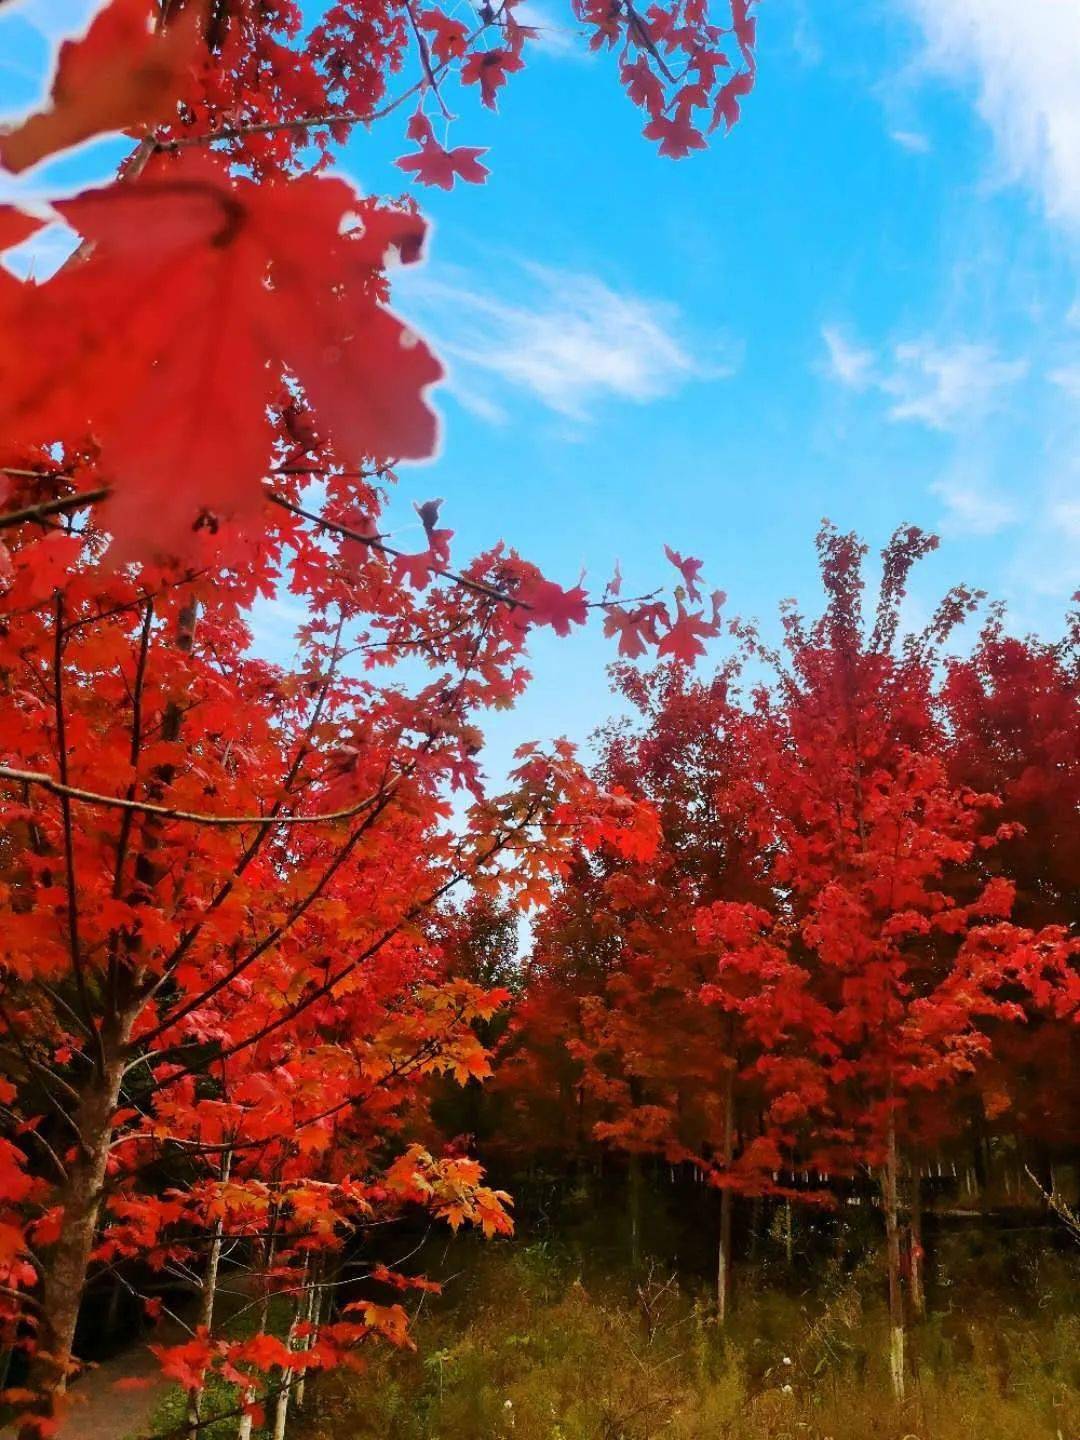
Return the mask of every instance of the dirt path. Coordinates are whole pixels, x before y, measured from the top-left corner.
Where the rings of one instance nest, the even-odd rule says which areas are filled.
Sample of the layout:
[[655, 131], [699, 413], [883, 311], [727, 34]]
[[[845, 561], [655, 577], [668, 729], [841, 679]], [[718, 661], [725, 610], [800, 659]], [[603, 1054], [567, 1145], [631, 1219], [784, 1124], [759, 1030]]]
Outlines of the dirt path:
[[[57, 1440], [135, 1440], [150, 1433], [149, 1424], [152, 1413], [168, 1383], [162, 1379], [158, 1362], [145, 1346], [139, 1346], [103, 1363], [90, 1371], [72, 1387], [70, 1409], [57, 1434]], [[116, 1380], [131, 1378], [150, 1380], [148, 1387], [137, 1389], [116, 1389]]]
[[[68, 1410], [56, 1433], [55, 1440], [140, 1440], [150, 1434], [150, 1416], [169, 1382], [162, 1380], [158, 1363], [145, 1345], [138, 1345], [90, 1369], [71, 1386]], [[116, 1388], [115, 1381], [131, 1378], [150, 1381], [148, 1385], [139, 1389]], [[6, 1426], [0, 1433], [0, 1440], [13, 1440], [16, 1431]]]
[[[154, 1409], [171, 1383], [161, 1377], [159, 1364], [144, 1341], [139, 1341], [86, 1371], [71, 1387], [68, 1410], [52, 1440], [143, 1440], [151, 1434], [150, 1422]], [[219, 1288], [218, 1318], [226, 1317], [249, 1301], [250, 1287], [246, 1272], [236, 1271]], [[173, 1319], [166, 1319], [147, 1337], [157, 1344], [175, 1344], [186, 1338], [186, 1331]], [[115, 1388], [119, 1380], [143, 1380], [151, 1382], [139, 1388]], [[11, 1426], [0, 1427], [0, 1440], [14, 1440], [15, 1432]]]

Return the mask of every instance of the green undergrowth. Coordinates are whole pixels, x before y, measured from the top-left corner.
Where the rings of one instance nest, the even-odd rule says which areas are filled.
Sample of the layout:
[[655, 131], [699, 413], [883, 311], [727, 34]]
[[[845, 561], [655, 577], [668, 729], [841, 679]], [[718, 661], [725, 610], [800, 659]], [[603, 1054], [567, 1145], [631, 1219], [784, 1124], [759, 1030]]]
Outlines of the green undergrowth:
[[[242, 1399], [239, 1388], [211, 1374], [201, 1401], [201, 1416], [204, 1422], [198, 1432], [199, 1440], [236, 1440], [239, 1419], [236, 1413]], [[144, 1434], [153, 1437], [166, 1437], [170, 1440], [186, 1440], [187, 1394], [179, 1385], [170, 1385], [162, 1394], [155, 1406]], [[260, 1314], [256, 1308], [246, 1303], [241, 1306], [239, 1315], [225, 1324], [222, 1331], [229, 1336], [239, 1338], [256, 1333]], [[271, 1301], [267, 1324], [268, 1331], [282, 1336], [287, 1332], [289, 1324], [289, 1308], [283, 1301]], [[260, 1440], [269, 1433], [269, 1428], [256, 1426], [252, 1430], [253, 1440]], [[144, 1440], [140, 1435], [125, 1437], [125, 1440]], [[224, 1417], [215, 1423], [213, 1416]]]
[[912, 1333], [910, 1393], [900, 1405], [891, 1396], [879, 1275], [874, 1260], [817, 1279], [811, 1293], [771, 1288], [756, 1293], [745, 1277], [734, 1316], [721, 1334], [708, 1296], [680, 1281], [669, 1268], [646, 1267], [634, 1278], [623, 1271], [589, 1275], [580, 1257], [547, 1242], [456, 1245], [449, 1259], [457, 1274], [443, 1299], [426, 1298], [415, 1323], [416, 1353], [372, 1352], [365, 1374], [327, 1376], [291, 1434], [306, 1440], [643, 1440], [865, 1440], [1074, 1440], [1080, 1437], [1080, 1324], [1075, 1307], [1074, 1270], [1068, 1256], [1041, 1265], [1028, 1284], [971, 1296], [979, 1265], [968, 1266], [936, 1313]]

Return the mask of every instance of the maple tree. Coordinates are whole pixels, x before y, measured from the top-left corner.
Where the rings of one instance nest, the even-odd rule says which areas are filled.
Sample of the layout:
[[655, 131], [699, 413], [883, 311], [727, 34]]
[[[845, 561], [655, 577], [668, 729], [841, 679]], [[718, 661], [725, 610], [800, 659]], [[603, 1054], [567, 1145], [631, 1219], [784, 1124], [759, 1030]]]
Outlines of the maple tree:
[[[1063, 649], [1007, 642], [993, 623], [970, 661], [941, 665], [942, 647], [982, 598], [961, 586], [948, 594], [922, 635], [900, 637], [900, 610], [912, 567], [936, 542], [913, 529], [899, 530], [885, 551], [877, 611], [868, 623], [862, 612], [865, 546], [826, 525], [817, 539], [827, 607], [814, 623], [785, 606], [781, 649], [769, 648], [754, 626], [731, 622], [739, 653], [710, 681], [696, 680], [680, 667], [614, 673], [644, 722], [607, 731], [596, 775], [652, 802], [660, 823], [661, 843], [649, 856], [580, 857], [536, 934], [534, 994], [525, 996], [506, 1079], [523, 1087], [575, 1084], [588, 1099], [592, 1135], [627, 1152], [688, 1162], [721, 1189], [718, 1313], [726, 1316], [731, 1270], [731, 1203], [738, 1192], [825, 1204], [863, 1169], [878, 1177], [885, 1235], [894, 1386], [904, 1394], [906, 1320], [923, 1308], [919, 1191], [922, 1160], [968, 1133], [972, 1087], [1001, 1115], [1011, 1102], [997, 1098], [1018, 1050], [1054, 1035], [1045, 1078], [1073, 1052], [1080, 991], [1070, 900], [1025, 835], [1022, 796], [1037, 813], [1076, 751], [1075, 682]], [[1001, 666], [1029, 667], [1029, 686], [990, 693]], [[1029, 902], [1015, 911], [1009, 849], [1017, 876], [1030, 864]], [[1071, 834], [1069, 781], [1054, 821]], [[741, 699], [739, 677], [763, 669], [767, 677]], [[1036, 903], [1041, 890], [1060, 896], [1052, 909]]]
[[[189, 1391], [192, 1433], [211, 1369], [235, 1384], [248, 1433], [270, 1371], [277, 1434], [307, 1370], [346, 1362], [369, 1337], [405, 1342], [404, 1312], [366, 1299], [332, 1312], [325, 1277], [352, 1237], [406, 1203], [494, 1234], [509, 1227], [505, 1197], [486, 1187], [475, 1160], [408, 1142], [432, 1073], [482, 1077], [489, 1066], [476, 1028], [506, 997], [454, 974], [430, 921], [456, 887], [534, 904], [581, 846], [641, 851], [651, 842], [648, 813], [629, 796], [594, 783], [566, 747], [524, 750], [506, 795], [491, 794], [480, 767], [482, 710], [511, 703], [527, 681], [522, 652], [534, 625], [565, 634], [597, 607], [611, 624], [642, 625], [650, 643], [680, 652], [717, 629], [715, 611], [620, 599], [617, 580], [597, 599], [552, 581], [503, 545], [455, 569], [437, 501], [416, 505], [424, 547], [403, 552], [379, 528], [398, 462], [432, 454], [438, 430], [427, 392], [443, 373], [436, 357], [388, 308], [387, 262], [419, 260], [426, 230], [413, 201], [387, 206], [327, 172], [350, 133], [416, 100], [403, 167], [427, 184], [486, 178], [475, 148], [438, 145], [428, 115], [455, 81], [491, 107], [533, 38], [508, 4], [482, 10], [469, 31], [449, 12], [390, 1], [332, 4], [311, 24], [293, 3], [151, 6], [144, 0], [112, 0], [59, 52], [47, 103], [0, 134], [0, 164], [15, 172], [109, 129], [128, 132], [134, 145], [114, 180], [35, 211], [0, 209], [0, 247], [7, 252], [58, 220], [78, 241], [69, 259], [43, 284], [0, 270], [0, 318], [6, 335], [34, 337], [0, 354], [2, 460], [0, 830], [3, 1109], [1, 1254], [5, 1340], [28, 1356], [25, 1383], [7, 1390], [29, 1433], [50, 1433], [72, 1370], [75, 1328], [88, 1276], [138, 1260], [156, 1274], [186, 1276], [202, 1295], [189, 1341], [159, 1348], [163, 1368]], [[677, 0], [642, 17], [629, 5], [575, 13], [594, 46], [616, 52], [622, 80], [668, 154], [696, 146], [695, 111], [730, 126], [753, 77], [754, 18], [737, 0], [731, 30], [712, 24], [701, 4]], [[260, 1329], [241, 1343], [215, 1331], [215, 1292], [224, 1238], [239, 1240], [262, 1286]], [[287, 589], [308, 612], [289, 668], [266, 664], [253, 649], [249, 608]], [[270, 1292], [292, 1296], [293, 1322], [285, 1340], [266, 1331]], [[371, 1278], [394, 1293], [412, 1281], [383, 1268]]]
[[[1080, 800], [1080, 758], [1075, 719], [1078, 701], [1077, 612], [1070, 614], [1067, 632], [1057, 641], [1008, 635], [1001, 607], [993, 607], [970, 656], [951, 661], [942, 697], [949, 734], [948, 766], [956, 781], [978, 790], [992, 790], [1000, 799], [999, 819], [1011, 827], [1004, 843], [978, 855], [986, 878], [999, 877], [1013, 885], [1013, 917], [1030, 927], [1075, 925], [1078, 912], [1076, 815]], [[993, 1060], [981, 1074], [971, 1105], [984, 1147], [991, 1131], [1018, 1134], [1024, 1161], [1047, 1179], [1054, 1157], [1067, 1155], [1078, 1139], [1073, 1119], [1080, 1109], [1071, 1026], [1045, 1006], [1027, 1006], [1025, 1024], [996, 1026]]]
[[[636, 708], [645, 725], [640, 734], [618, 725], [605, 733], [598, 769], [606, 783], [625, 788], [656, 810], [661, 841], [650, 854], [582, 857], [558, 902], [539, 927], [534, 965], [553, 972], [555, 985], [530, 998], [520, 1018], [525, 1043], [513, 1063], [528, 1065], [537, 1048], [545, 1004], [555, 1003], [573, 973], [575, 1023], [571, 1030], [561, 1018], [558, 1027], [589, 1117], [592, 1136], [629, 1155], [632, 1257], [639, 1255], [640, 1156], [661, 1155], [670, 1164], [691, 1166], [722, 1192], [717, 1291], [721, 1321], [730, 1297], [732, 1200], [735, 1194], [784, 1193], [774, 1176], [782, 1160], [771, 1133], [757, 1131], [755, 1120], [762, 1108], [751, 1062], [764, 1048], [773, 1049], [784, 1030], [794, 972], [777, 965], [755, 901], [768, 898], [767, 872], [737, 759], [747, 739], [744, 717], [736, 702], [737, 666], [731, 663], [710, 681], [693, 681], [684, 666], [666, 667], [645, 676], [626, 664], [615, 670], [617, 688]], [[741, 966], [722, 968], [698, 921], [702, 905], [726, 914], [732, 944], [739, 944]], [[571, 956], [588, 955], [590, 967], [583, 974]]]
[[[932, 684], [938, 649], [979, 599], [961, 586], [948, 594], [923, 633], [898, 644], [900, 607], [912, 565], [936, 543], [914, 529], [900, 530], [884, 553], [879, 602], [872, 625], [863, 623], [863, 546], [826, 526], [817, 539], [828, 606], [812, 626], [790, 607], [784, 615], [786, 659], [776, 691], [758, 695], [760, 780], [773, 820], [773, 881], [783, 898], [792, 949], [812, 996], [801, 1086], [781, 1097], [797, 1109], [815, 1109], [811, 1165], [834, 1175], [861, 1159], [880, 1174], [885, 1223], [894, 1388], [903, 1395], [905, 1318], [901, 1180], [912, 1175], [904, 1153], [927, 1141], [919, 1126], [941, 1120], [945, 1097], [991, 1050], [984, 1025], [991, 1017], [1018, 1018], [1015, 1003], [1002, 992], [1021, 977], [1034, 951], [1062, 1013], [1075, 1005], [1069, 973], [1075, 946], [1057, 926], [1035, 931], [1011, 924], [1012, 887], [980, 875], [974, 859], [1009, 837], [1011, 826], [997, 823], [998, 797], [957, 784], [947, 772], [944, 734]], [[912, 1305], [921, 1308], [918, 1235], [908, 1233], [906, 1269]], [[765, 1062], [782, 1073], [782, 1056]]]
[[[368, 1343], [410, 1344], [405, 1299], [433, 1283], [370, 1257], [364, 1236], [410, 1206], [492, 1236], [510, 1230], [510, 1205], [463, 1140], [441, 1141], [436, 1111], [483, 1130], [477, 1086], [501, 1060], [493, 1108], [502, 1144], [575, 1162], [597, 1144], [625, 1153], [633, 1186], [647, 1154], [687, 1167], [720, 1191], [717, 1314], [729, 1307], [735, 1197], [821, 1203], [865, 1169], [876, 1177], [884, 1223], [894, 1383], [903, 1392], [905, 1326], [921, 1307], [920, 1167], [925, 1156], [1007, 1128], [1036, 1166], [1076, 1138], [1054, 1130], [1080, 1006], [1076, 967], [1077, 629], [1058, 646], [1009, 638], [995, 610], [969, 658], [948, 659], [950, 636], [981, 598], [958, 587], [919, 636], [900, 637], [900, 609], [911, 568], [934, 542], [907, 528], [886, 548], [877, 612], [863, 617], [864, 547], [826, 526], [818, 541], [827, 608], [812, 624], [787, 606], [778, 650], [706, 592], [700, 559], [666, 548], [674, 588], [626, 598], [619, 573], [599, 592], [557, 582], [505, 544], [462, 563], [437, 500], [415, 501], [415, 550], [387, 533], [400, 463], [434, 454], [439, 358], [390, 309], [391, 266], [419, 262], [428, 236], [416, 202], [363, 196], [332, 171], [337, 147], [375, 121], [403, 122], [402, 174], [443, 190], [488, 179], [489, 152], [459, 141], [448, 98], [499, 107], [537, 38], [510, 2], [462, 15], [401, 0], [341, 1], [312, 18], [289, 1], [168, 4], [113, 0], [60, 49], [47, 102], [0, 132], [0, 164], [13, 173], [112, 129], [133, 141], [115, 179], [31, 211], [0, 206], [0, 252], [59, 222], [72, 234], [70, 259], [40, 284], [0, 267], [0, 520], [0, 1324], [18, 1370], [6, 1393], [29, 1435], [50, 1433], [62, 1412], [87, 1282], [119, 1284], [156, 1320], [177, 1283], [195, 1296], [183, 1342], [154, 1345], [164, 1372], [187, 1391], [189, 1434], [202, 1430], [208, 1377], [231, 1384], [241, 1437], [263, 1422], [279, 1440], [309, 1372], [358, 1364]], [[736, 120], [755, 77], [753, 4], [730, 0], [720, 21], [700, 0], [572, 2], [573, 18], [594, 50], [609, 52], [660, 153], [681, 158]], [[591, 772], [567, 744], [522, 747], [502, 794], [484, 776], [483, 717], [522, 694], [532, 629], [568, 636], [593, 613], [617, 650], [616, 685], [638, 723], [608, 728]], [[305, 615], [287, 666], [259, 657], [251, 607], [287, 596]], [[221, 1323], [218, 1278], [232, 1248], [247, 1269], [256, 1330], [242, 1339]], [[738, 652], [709, 680], [689, 672], [725, 632]], [[520, 965], [516, 915], [543, 910]]]

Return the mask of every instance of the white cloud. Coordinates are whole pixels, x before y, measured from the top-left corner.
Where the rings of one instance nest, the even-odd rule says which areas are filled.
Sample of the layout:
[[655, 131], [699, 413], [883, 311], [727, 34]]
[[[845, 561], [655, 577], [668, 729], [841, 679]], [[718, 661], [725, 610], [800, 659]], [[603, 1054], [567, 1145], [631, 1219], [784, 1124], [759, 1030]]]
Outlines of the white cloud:
[[1073, 544], [1080, 545], [1080, 498], [1056, 501], [1050, 506], [1049, 517], [1053, 526], [1064, 533], [1065, 537]]
[[1080, 399], [1080, 360], [1062, 366], [1049, 373], [1048, 377], [1051, 382], [1063, 390], [1073, 398]]
[[444, 357], [455, 363], [451, 382], [463, 403], [495, 421], [501, 407], [491, 393], [491, 385], [527, 392], [556, 414], [578, 421], [587, 420], [598, 404], [610, 399], [644, 404], [672, 393], [692, 379], [715, 378], [731, 373], [731, 367], [707, 367], [691, 354], [678, 335], [680, 317], [675, 307], [614, 290], [594, 276], [529, 265], [520, 266], [528, 298], [506, 301], [493, 291], [481, 293], [468, 279], [448, 281], [423, 276], [397, 287], [397, 296]]
[[1080, 229], [1080, 4], [1075, 0], [934, 0], [902, 0], [923, 28], [931, 66], [961, 80], [974, 80], [978, 90], [977, 110], [993, 131], [1003, 171], [1009, 179], [1024, 179], [1039, 191], [1050, 216]]
[[824, 57], [824, 48], [813, 24], [807, 0], [794, 0], [793, 8], [794, 12], [791, 34], [791, 44], [795, 56], [804, 67], [811, 68], [820, 64]]
[[1017, 520], [1017, 511], [1009, 500], [978, 479], [962, 474], [957, 474], [940, 480], [931, 486], [931, 491], [943, 501], [945, 512], [941, 528], [946, 535], [986, 537], [996, 533]]
[[1059, 623], [1062, 605], [1080, 586], [1080, 502], [1077, 482], [1080, 474], [1075, 469], [1058, 477], [1050, 494], [1044, 497], [1012, 557], [1010, 576], [1016, 594], [1032, 601], [1042, 599], [1051, 601], [1051, 623]]
[[991, 346], [963, 342], [945, 346], [925, 339], [895, 346], [895, 368], [881, 383], [881, 388], [896, 399], [888, 411], [891, 419], [916, 421], [936, 429], [947, 429], [980, 418], [993, 408], [1001, 392], [1021, 379], [1029, 369], [1025, 360], [1011, 361], [999, 359]]
[[822, 326], [821, 334], [827, 349], [827, 372], [842, 384], [850, 388], [865, 389], [870, 382], [872, 369], [875, 362], [874, 352], [849, 341], [839, 327], [832, 325]]
[[923, 154], [929, 153], [932, 147], [929, 138], [921, 132], [896, 129], [890, 132], [890, 138], [902, 148], [912, 153]]
[[101, 0], [22, 0], [21, 4], [16, 1], [5, 7], [4, 22], [21, 22], [37, 32], [44, 38], [51, 41], [57, 41], [83, 32], [96, 12], [102, 7]]
[[529, 48], [544, 52], [556, 58], [574, 60], [587, 63], [595, 59], [596, 52], [590, 50], [585, 27], [565, 24], [561, 10], [558, 14], [552, 12], [541, 0], [524, 0], [514, 8], [514, 17], [521, 24], [534, 29], [536, 33], [529, 43]]
[[961, 341], [940, 342], [927, 338], [896, 344], [890, 352], [879, 352], [848, 339], [841, 328], [828, 324], [821, 331], [826, 348], [826, 373], [850, 390], [873, 390], [891, 399], [887, 414], [894, 421], [911, 421], [942, 430], [961, 428], [985, 416], [1000, 401], [1001, 393], [1019, 381], [1028, 371], [1027, 361], [1001, 359], [992, 346]]

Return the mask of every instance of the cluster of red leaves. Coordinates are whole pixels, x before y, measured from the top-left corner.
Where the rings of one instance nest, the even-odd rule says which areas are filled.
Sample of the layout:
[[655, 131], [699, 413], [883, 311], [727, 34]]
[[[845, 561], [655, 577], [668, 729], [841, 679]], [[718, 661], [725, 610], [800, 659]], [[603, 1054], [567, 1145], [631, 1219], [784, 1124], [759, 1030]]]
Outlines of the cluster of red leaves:
[[[705, 133], [724, 125], [729, 130], [739, 119], [741, 102], [751, 93], [755, 78], [756, 19], [751, 13], [756, 0], [730, 0], [731, 26], [720, 25], [705, 0], [673, 0], [667, 4], [655, 3], [642, 15], [630, 0], [573, 0], [573, 13], [591, 50], [615, 51], [622, 85], [634, 105], [646, 111], [645, 137], [658, 143], [661, 155], [679, 159], [706, 146]], [[433, 97], [447, 123], [451, 118], [442, 95], [442, 85], [455, 78], [464, 87], [478, 86], [482, 104], [492, 110], [509, 76], [524, 69], [527, 46], [542, 39], [541, 30], [519, 22], [514, 13], [517, 0], [505, 0], [495, 9], [486, 10], [479, 32], [473, 31], [443, 8], [431, 7], [411, 15], [419, 46], [425, 83], [407, 133], [420, 147], [396, 162], [421, 182], [451, 189], [455, 177], [478, 184], [488, 175], [477, 159], [485, 151], [467, 147], [448, 148], [437, 142], [425, 110]], [[484, 32], [490, 27], [497, 31], [497, 44], [488, 44]]]
[[[724, 1190], [828, 1198], [827, 1176], [846, 1184], [860, 1167], [883, 1165], [890, 1151], [924, 1156], [963, 1143], [974, 1109], [1033, 1138], [1072, 1144], [1059, 1128], [1078, 1097], [1061, 1093], [1080, 1018], [1080, 952], [1073, 897], [1055, 843], [1075, 848], [1078, 680], [1075, 639], [1056, 646], [1005, 639], [995, 611], [972, 658], [942, 664], [939, 647], [977, 599], [964, 589], [951, 592], [923, 635], [897, 645], [898, 614], [911, 566], [931, 545], [916, 531], [900, 531], [885, 553], [880, 605], [871, 627], [861, 617], [863, 547], [826, 527], [818, 540], [828, 607], [813, 625], [787, 607], [784, 654], [771, 653], [750, 628], [737, 626], [746, 658], [774, 669], [775, 682], [739, 696], [740, 656], [708, 682], [666, 666], [646, 676], [626, 666], [618, 684], [644, 720], [640, 731], [613, 726], [604, 746], [598, 777], [653, 807], [661, 829], [651, 853], [581, 857], [559, 886], [538, 931], [532, 989], [516, 1014], [499, 1080], [523, 1113], [522, 1144], [558, 1144], [588, 1134], [623, 1151], [690, 1163]], [[554, 1096], [575, 1096], [573, 1115], [563, 1114]]]

